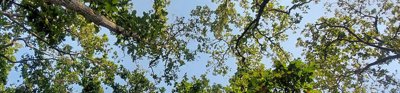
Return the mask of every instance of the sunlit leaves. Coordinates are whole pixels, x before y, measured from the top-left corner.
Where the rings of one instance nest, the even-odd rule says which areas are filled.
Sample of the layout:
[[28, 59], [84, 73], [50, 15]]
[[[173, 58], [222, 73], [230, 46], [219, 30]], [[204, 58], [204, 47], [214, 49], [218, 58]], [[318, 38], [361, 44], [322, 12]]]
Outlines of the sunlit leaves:
[[[334, 17], [322, 17], [314, 24], [307, 25], [303, 32], [304, 36], [309, 38], [309, 40], [300, 40], [297, 44], [306, 48], [305, 55], [307, 61], [316, 62], [317, 68], [320, 68], [318, 76], [320, 76], [315, 79], [321, 82], [318, 86], [325, 88], [331, 91], [340, 91], [335, 88], [341, 87], [343, 91], [348, 91], [348, 89], [354, 89], [361, 92], [365, 87], [363, 84], [369, 84], [365, 78], [372, 79], [376, 78], [381, 80], [383, 76], [391, 77], [391, 76], [385, 69], [376, 64], [387, 64], [392, 61], [379, 61], [379, 60], [398, 53], [398, 48], [392, 43], [387, 42], [397, 42], [398, 40], [397, 33], [392, 33], [393, 28], [397, 28], [398, 23], [390, 20], [394, 18], [399, 18], [395, 15], [389, 13], [394, 6], [390, 0], [381, 0], [375, 1], [367, 0], [360, 2], [343, 1], [335, 2], [327, 2], [329, 6], [327, 6], [328, 10], [334, 10]], [[370, 70], [363, 73], [356, 73], [360, 69], [368, 69]], [[386, 86], [391, 83], [381, 82], [379, 84], [373, 83], [374, 84]], [[364, 75], [366, 74], [370, 74], [373, 73], [373, 77]], [[330, 7], [336, 4], [340, 7]], [[379, 68], [379, 70], [375, 70], [375, 66]], [[398, 85], [394, 84], [392, 85], [396, 86]]]
[[[2, 10], [0, 21], [0, 80], [0, 92], [71, 92], [70, 85], [83, 86], [83, 92], [104, 92], [103, 86], [111, 87], [116, 92], [164, 92], [164, 88], [155, 87], [160, 81], [175, 87], [174, 92], [302, 92], [319, 92], [313, 89], [327, 89], [331, 92], [345, 91], [352, 88], [356, 92], [361, 92], [367, 90], [362, 84], [369, 78], [363, 73], [368, 73], [377, 78], [377, 82], [385, 86], [394, 85], [396, 81], [387, 69], [374, 65], [387, 64], [399, 58], [393, 58], [376, 63], [370, 61], [384, 59], [399, 53], [399, 12], [399, 3], [387, 0], [376, 1], [364, 0], [359, 2], [343, 1], [332, 1], [325, 5], [332, 17], [322, 17], [314, 23], [307, 24], [302, 33], [302, 39], [298, 39], [298, 46], [304, 47], [302, 61], [298, 59], [294, 60], [291, 54], [281, 47], [281, 43], [289, 38], [288, 33], [299, 29], [307, 9], [311, 6], [310, 1], [319, 2], [319, 0], [292, 0], [288, 6], [277, 0], [237, 0], [230, 1], [224, 0], [210, 0], [217, 6], [207, 5], [194, 7], [189, 17], [171, 17], [167, 10], [170, 0], [153, 0], [152, 9], [138, 14], [134, 8], [131, 0], [75, 0], [92, 12], [124, 29], [124, 34], [115, 31], [110, 34], [100, 34], [100, 22], [92, 22], [77, 9], [70, 9], [64, 5], [53, 4], [45, 0], [3, 0], [1, 4]], [[230, 79], [230, 84], [226, 86], [216, 84], [210, 85], [206, 75], [189, 79], [187, 75], [180, 81], [179, 68], [189, 62], [197, 60], [197, 54], [204, 54], [211, 57], [207, 60], [199, 59], [208, 67], [212, 69], [214, 75], [227, 75], [232, 69], [225, 64], [237, 62], [237, 71]], [[22, 84], [8, 88], [4, 87], [9, 72], [14, 63], [18, 63], [23, 81]], [[123, 60], [117, 55], [126, 53], [131, 58], [133, 63], [146, 69], [124, 67], [118, 63]], [[23, 54], [19, 60], [13, 57], [20, 45], [29, 49], [28, 54]], [[272, 61], [273, 67], [268, 69], [264, 65], [265, 61]], [[360, 74], [354, 73], [368, 66], [365, 71]], [[162, 73], [155, 73], [152, 69], [158, 69]], [[122, 49], [122, 51], [114, 50], [115, 46]], [[137, 38], [129, 37], [135, 33]], [[122, 84], [117, 80], [123, 80]], [[110, 43], [115, 43], [112, 47]], [[152, 77], [153, 81], [148, 77]]]
[[186, 75], [182, 78], [184, 79], [178, 83], [175, 84], [175, 87], [173, 91], [171, 92], [182, 93], [207, 93], [211, 92], [216, 93], [223, 93], [224, 91], [222, 85], [216, 84], [210, 85], [208, 80], [205, 75], [201, 75], [199, 80], [195, 77], [192, 77], [191, 80], [193, 81], [189, 81], [189, 80]]
[[0, 66], [0, 91], [5, 91], [5, 85], [7, 84], [8, 76], [9, 73], [11, 69], [14, 65], [13, 63], [10, 63], [10, 61], [15, 61], [16, 59], [13, 54], [16, 50], [19, 47], [13, 46], [6, 46], [12, 43], [16, 43], [14, 41], [10, 40], [10, 36], [6, 34], [0, 33]]
[[231, 85], [227, 87], [228, 91], [237, 92], [278, 92], [276, 91], [285, 92], [301, 92], [301, 90], [305, 91], [309, 91], [313, 90], [313, 84], [314, 72], [315, 72], [313, 64], [305, 64], [299, 60], [291, 61], [288, 66], [284, 63], [278, 62], [280, 61], [275, 62], [274, 69], [265, 69], [262, 65], [256, 68], [252, 69], [248, 71], [238, 71], [230, 81]]

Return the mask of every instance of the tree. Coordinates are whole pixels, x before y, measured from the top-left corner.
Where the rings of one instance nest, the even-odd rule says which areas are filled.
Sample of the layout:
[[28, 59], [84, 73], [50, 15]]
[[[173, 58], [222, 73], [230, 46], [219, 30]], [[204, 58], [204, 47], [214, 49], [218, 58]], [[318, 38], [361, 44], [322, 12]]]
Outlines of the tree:
[[[367, 80], [376, 78], [385, 88], [392, 87], [400, 87], [397, 79], [384, 68], [375, 69], [374, 67], [381, 64], [393, 62], [399, 58], [398, 51], [398, 32], [399, 2], [387, 0], [341, 1], [330, 1], [324, 2], [328, 13], [332, 13], [333, 17], [322, 17], [315, 23], [310, 23], [304, 28], [299, 26], [304, 15], [312, 4], [322, 3], [318, 0], [292, 0], [289, 5], [285, 4], [276, 0], [243, 0], [239, 1], [217, 0], [210, 0], [218, 5], [215, 9], [208, 6], [197, 6], [191, 13], [191, 17], [187, 17], [167, 18], [168, 12], [166, 8], [171, 1], [165, 0], [153, 0], [152, 11], [144, 12], [142, 16], [138, 16], [131, 0], [1, 0], [0, 37], [0, 91], [15, 92], [69, 92], [73, 90], [70, 86], [76, 84], [83, 87], [82, 92], [103, 92], [103, 86], [111, 87], [114, 92], [165, 92], [165, 88], [155, 86], [161, 82], [166, 83], [175, 87], [172, 92], [290, 92], [319, 92], [317, 90], [340, 91], [345, 92], [351, 90], [360, 92], [367, 89]], [[178, 73], [181, 66], [188, 62], [194, 61], [200, 53], [209, 54], [211, 58], [207, 66], [213, 69], [213, 74], [226, 75], [230, 68], [226, 65], [229, 58], [236, 58], [237, 71], [231, 78], [228, 86], [217, 84], [211, 85], [204, 74], [200, 79], [194, 77], [190, 81], [186, 75], [181, 79]], [[299, 30], [303, 29], [302, 33], [303, 37], [299, 39], [297, 45], [304, 47], [302, 59], [295, 59], [291, 53], [286, 51], [280, 43], [288, 39], [287, 32]], [[119, 47], [131, 57], [134, 63], [141, 62], [148, 64], [149, 69], [136, 68], [132, 70], [120, 64], [124, 60], [117, 60], [118, 52], [111, 47]], [[13, 66], [21, 69], [22, 84], [12, 87], [5, 87], [8, 74]], [[16, 57], [15, 53], [22, 48], [29, 48], [31, 53]], [[265, 68], [262, 61], [269, 60], [273, 62], [273, 68]], [[111, 34], [99, 34], [101, 27], [106, 28]], [[162, 74], [154, 73], [153, 68], [162, 68]], [[110, 37], [117, 40], [110, 44]], [[116, 81], [123, 80], [125, 85]], [[79, 44], [67, 44], [70, 42], [76, 42]], [[367, 77], [371, 73], [375, 77]], [[172, 18], [173, 22], [166, 22]], [[385, 27], [383, 31], [379, 29]], [[371, 7], [365, 6], [376, 5]]]
[[[311, 40], [299, 40], [298, 44], [301, 46], [306, 47], [305, 53], [307, 61], [314, 62], [321, 68], [318, 72], [322, 73], [316, 79], [320, 82], [318, 86], [326, 88], [333, 91], [348, 91], [348, 89], [353, 89], [357, 90], [365, 88], [369, 80], [374, 80], [372, 85], [383, 86], [384, 89], [390, 88], [391, 85], [393, 89], [399, 88], [398, 78], [395, 77], [396, 72], [391, 72], [381, 65], [391, 63], [399, 59], [398, 37], [400, 25], [396, 21], [399, 17], [399, 2], [390, 0], [379, 0], [377, 1], [369, 0], [355, 2], [349, 1], [327, 2], [327, 9], [336, 16], [330, 17], [322, 17], [316, 22], [312, 24], [308, 24], [302, 32], [304, 36], [312, 38]], [[331, 68], [329, 69], [322, 69], [324, 68]]]
[[177, 84], [175, 84], [175, 92], [186, 93], [195, 93], [202, 92], [200, 93], [209, 92], [217, 93], [230, 92], [235, 92], [233, 93], [242, 92], [258, 93], [285, 92], [316, 92], [318, 91], [313, 90], [313, 77], [314, 69], [313, 65], [309, 65], [305, 64], [299, 60], [295, 60], [291, 62], [290, 61], [289, 65], [278, 62], [274, 65], [274, 69], [265, 69], [263, 65], [258, 66], [253, 68], [246, 71], [240, 71], [236, 72], [234, 76], [230, 80], [230, 85], [223, 87], [219, 84], [209, 85], [209, 80], [203, 74], [200, 79], [193, 77], [193, 81], [189, 82], [185, 75], [183, 80]]

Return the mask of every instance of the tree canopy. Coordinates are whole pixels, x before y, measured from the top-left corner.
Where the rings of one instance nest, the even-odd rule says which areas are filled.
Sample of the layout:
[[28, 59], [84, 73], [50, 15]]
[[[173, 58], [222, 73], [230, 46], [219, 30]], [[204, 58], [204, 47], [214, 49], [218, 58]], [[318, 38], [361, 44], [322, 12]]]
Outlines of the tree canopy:
[[[217, 6], [205, 5], [199, 5], [195, 7], [182, 7], [193, 9], [188, 16], [172, 16], [168, 13], [175, 10], [167, 10], [173, 0], [153, 0], [152, 10], [139, 13], [132, 0], [0, 0], [0, 92], [14, 92], [18, 93], [45, 92], [66, 93], [74, 91], [73, 85], [82, 87], [81, 92], [95, 93], [104, 92], [107, 87], [116, 93], [146, 92], [181, 92], [185, 93], [210, 92], [214, 93], [229, 92], [309, 92], [314, 93], [325, 92], [370, 92], [374, 90], [384, 90], [392, 92], [400, 91], [400, 85], [397, 70], [393, 71], [400, 62], [400, 1], [396, 0], [340, 0], [336, 1], [308, 0], [293, 0], [289, 1], [269, 0], [210, 0]], [[198, 60], [200, 55], [207, 55], [210, 59], [202, 63], [208, 67], [211, 74], [205, 73], [196, 77], [180, 73], [180, 68], [188, 63]], [[14, 68], [21, 74], [21, 84], [8, 86], [10, 71]], [[207, 75], [220, 75], [229, 77], [229, 84], [218, 84], [211, 82]], [[310, 22], [302, 19], [312, 12], [324, 12], [326, 16], [318, 16], [318, 20]], [[296, 49], [286, 49], [284, 42], [294, 35], [299, 37], [296, 43], [290, 43], [297, 46]], [[126, 55], [137, 65], [122, 65], [128, 61], [119, 58]], [[318, 4], [323, 5], [322, 11], [309, 11]], [[301, 56], [297, 56], [287, 50], [301, 50]], [[165, 86], [172, 86], [171, 91], [166, 91]], [[237, 63], [234, 68], [226, 64]], [[26, 50], [27, 54], [16, 54]], [[160, 83], [167, 84], [160, 87]]]

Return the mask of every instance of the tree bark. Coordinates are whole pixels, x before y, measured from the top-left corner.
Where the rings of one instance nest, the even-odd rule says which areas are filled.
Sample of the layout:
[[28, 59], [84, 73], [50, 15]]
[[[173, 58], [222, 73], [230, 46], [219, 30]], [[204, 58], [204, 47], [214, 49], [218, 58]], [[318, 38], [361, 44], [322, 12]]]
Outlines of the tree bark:
[[135, 40], [139, 40], [140, 37], [139, 36], [136, 32], [133, 32], [122, 27], [111, 21], [105, 17], [99, 14], [96, 14], [94, 10], [93, 10], [89, 7], [85, 5], [81, 2], [77, 0], [44, 0], [52, 4], [59, 5], [63, 6], [68, 9], [74, 11], [83, 16], [88, 20], [98, 25], [108, 28], [109, 30], [114, 32], [118, 34], [121, 34], [126, 37], [130, 37], [134, 39]]

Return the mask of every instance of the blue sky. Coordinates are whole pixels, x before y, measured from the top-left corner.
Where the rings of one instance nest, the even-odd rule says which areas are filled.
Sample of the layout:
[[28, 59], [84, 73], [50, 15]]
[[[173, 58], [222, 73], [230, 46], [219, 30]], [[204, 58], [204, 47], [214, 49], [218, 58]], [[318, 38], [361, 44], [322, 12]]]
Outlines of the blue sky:
[[[170, 18], [168, 22], [172, 22], [175, 16], [182, 16], [189, 17], [192, 9], [199, 5], [206, 5], [213, 9], [216, 7], [216, 4], [212, 3], [211, 0], [171, 0], [171, 2], [167, 9], [169, 13], [168, 17]], [[186, 74], [189, 76], [199, 76], [207, 72], [208, 68], [206, 66], [208, 60], [210, 60], [210, 55], [206, 54], [199, 54], [195, 61], [193, 62], [186, 63], [186, 65], [182, 66], [180, 70], [180, 75]], [[294, 58], [301, 57], [302, 49], [295, 46], [296, 42], [297, 42], [297, 38], [301, 37], [301, 31], [288, 31], [285, 33], [289, 35], [289, 39], [285, 42], [282, 43], [282, 46], [294, 56]], [[312, 4], [307, 14], [303, 14], [303, 18], [302, 22], [297, 26], [304, 27], [305, 23], [314, 22], [321, 16], [333, 16], [329, 14], [324, 14], [325, 10], [322, 4]], [[231, 59], [225, 63], [232, 68], [230, 72], [227, 76], [215, 76], [210, 73], [206, 76], [210, 79], [211, 83], [216, 83], [225, 85], [228, 84], [229, 76], [235, 72], [235, 60]], [[134, 8], [139, 16], [141, 13], [152, 9], [152, 0], [133, 0]], [[119, 58], [125, 60], [121, 64], [127, 67], [132, 69], [137, 67], [136, 64], [132, 63], [129, 55], [124, 55], [125, 52], [120, 49], [120, 48], [113, 46], [114, 49], [118, 50]], [[12, 84], [20, 84], [22, 79], [19, 77], [21, 73], [14, 69], [10, 73], [7, 86], [9, 86]], [[32, 53], [33, 52], [26, 48], [22, 48], [15, 56], [19, 59], [21, 55]], [[396, 66], [400, 66], [395, 62], [392, 62], [391, 66], [386, 66], [394, 71]], [[157, 86], [166, 86], [167, 92], [171, 91], [172, 86], [167, 86], [163, 82]], [[266, 66], [270, 67], [272, 65], [268, 59], [264, 59], [263, 62]], [[109, 30], [103, 28], [99, 34], [109, 34]], [[110, 35], [109, 37], [110, 43], [115, 42], [115, 37]], [[80, 92], [81, 87], [74, 86], [74, 92]], [[147, 68], [147, 62], [142, 62], [143, 68]], [[106, 93], [111, 92], [110, 88], [105, 90]], [[76, 45], [76, 42], [68, 42], [69, 44]], [[288, 0], [284, 0], [287, 2], [281, 2], [284, 4], [289, 4]], [[162, 71], [162, 68], [157, 70]], [[144, 58], [143, 61], [147, 61]], [[294, 34], [293, 32], [298, 32]]]
[[[210, 0], [171, 0], [170, 4], [167, 8], [169, 20], [168, 22], [173, 22], [174, 18], [178, 16], [190, 17], [191, 10], [200, 5], [201, 6], [206, 5], [213, 9], [218, 6]], [[189, 76], [199, 76], [207, 72], [209, 70], [206, 66], [208, 60], [210, 60], [210, 55], [206, 54], [199, 54], [194, 62], [190, 62], [180, 68], [180, 74], [182, 75], [186, 73]], [[225, 63], [232, 68], [230, 72], [227, 76], [215, 76], [210, 73], [206, 76], [210, 79], [211, 83], [223, 84], [224, 85], [228, 84], [229, 76], [236, 72], [235, 60], [232, 58]], [[295, 44], [300, 33], [293, 34], [292, 31], [288, 31], [287, 34], [290, 34], [287, 42], [282, 43], [284, 48], [290, 52], [296, 57], [300, 57], [301, 49], [295, 49]], [[152, 9], [152, 5], [153, 1], [151, 0], [133, 0], [134, 8], [139, 16], [141, 16], [142, 12], [146, 12]], [[304, 19], [303, 22], [311, 22], [316, 20], [317, 16], [323, 15], [322, 5], [318, 5], [318, 7], [314, 7], [309, 11], [315, 11], [304, 15]], [[119, 58], [125, 60], [121, 64], [125, 67], [132, 68], [130, 69], [136, 68], [136, 64], [132, 63], [131, 59], [128, 55], [124, 55], [125, 52], [118, 47], [112, 46], [112, 48], [116, 49], [119, 54]], [[21, 84], [22, 78], [20, 78], [20, 72], [17, 72], [21, 69], [13, 69], [9, 76], [8, 82], [8, 86], [15, 84]], [[26, 54], [30, 54], [33, 52], [27, 48], [23, 48], [18, 51], [16, 55], [17, 59], [20, 59], [20, 56]], [[104, 34], [109, 34], [109, 30], [102, 28], [99, 35]], [[109, 35], [110, 43], [117, 41], [114, 36]], [[73, 45], [77, 45], [77, 42], [68, 41], [68, 38], [66, 43]], [[74, 86], [75, 92], [80, 92], [81, 87]], [[264, 63], [270, 67], [269, 61], [264, 59]], [[162, 83], [157, 86], [166, 86], [166, 84]], [[167, 91], [170, 91], [171, 86], [167, 86]], [[111, 92], [110, 88], [104, 90], [107, 92]], [[147, 62], [143, 62], [143, 66], [147, 66]], [[289, 2], [282, 2], [285, 4], [289, 4]], [[81, 48], [73, 48], [78, 50]], [[146, 61], [145, 59], [142, 61]], [[161, 71], [163, 70], [159, 69]], [[147, 67], [142, 67], [145, 68]]]

